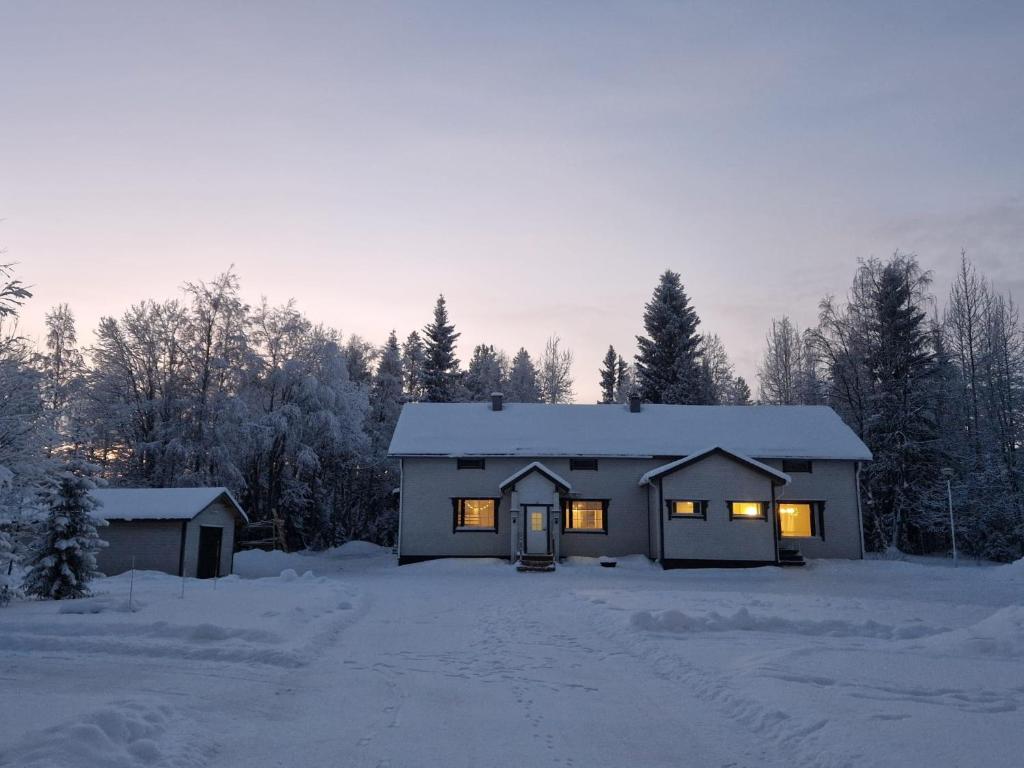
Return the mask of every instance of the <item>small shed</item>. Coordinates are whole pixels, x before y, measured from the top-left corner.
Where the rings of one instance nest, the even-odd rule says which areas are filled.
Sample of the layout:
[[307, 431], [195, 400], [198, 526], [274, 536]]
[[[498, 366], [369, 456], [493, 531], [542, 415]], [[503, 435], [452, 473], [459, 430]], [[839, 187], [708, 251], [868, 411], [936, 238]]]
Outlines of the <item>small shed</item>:
[[232, 573], [236, 527], [249, 521], [246, 514], [231, 493], [224, 487], [197, 488], [126, 488], [93, 490], [92, 495], [101, 505], [94, 514], [108, 522], [108, 526], [99, 530], [100, 537], [109, 544], [97, 554], [99, 570], [106, 575], [114, 575], [131, 569], [133, 564], [136, 569], [161, 571], [175, 575], [203, 578], [223, 576]]

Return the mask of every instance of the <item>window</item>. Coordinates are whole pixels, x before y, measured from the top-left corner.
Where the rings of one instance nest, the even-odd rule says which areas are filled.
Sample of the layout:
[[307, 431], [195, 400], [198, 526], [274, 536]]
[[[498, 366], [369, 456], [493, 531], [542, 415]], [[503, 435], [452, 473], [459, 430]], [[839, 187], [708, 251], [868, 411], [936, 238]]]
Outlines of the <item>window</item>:
[[813, 537], [818, 535], [818, 522], [821, 506], [819, 502], [780, 502], [778, 506], [780, 535], [785, 538]]
[[461, 470], [466, 469], [477, 469], [481, 470], [485, 469], [485, 460], [481, 458], [457, 458], [457, 469]]
[[453, 501], [455, 519], [454, 525], [455, 531], [497, 531], [497, 517], [498, 499], [481, 499], [457, 498]]
[[565, 516], [565, 531], [571, 532], [607, 533], [607, 500], [571, 500], [566, 503]]
[[811, 473], [813, 469], [811, 460], [795, 459], [783, 459], [782, 464], [782, 471], [785, 473]]
[[598, 471], [598, 459], [591, 459], [579, 458], [577, 459], [570, 459], [570, 471]]
[[701, 500], [669, 500], [667, 503], [669, 518], [676, 518], [706, 519], [707, 509], [707, 501]]
[[763, 502], [745, 501], [729, 501], [730, 519], [741, 519], [762, 520], [766, 520], [765, 510], [767, 505]]

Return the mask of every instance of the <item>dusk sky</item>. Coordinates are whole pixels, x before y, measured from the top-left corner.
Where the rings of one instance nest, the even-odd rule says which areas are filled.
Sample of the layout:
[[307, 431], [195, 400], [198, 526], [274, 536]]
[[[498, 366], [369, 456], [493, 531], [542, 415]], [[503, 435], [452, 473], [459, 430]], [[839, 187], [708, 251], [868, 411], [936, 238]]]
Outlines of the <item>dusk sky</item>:
[[477, 342], [538, 353], [553, 332], [575, 352], [577, 401], [596, 400], [599, 361], [610, 343], [631, 359], [645, 302], [664, 268], [679, 271], [707, 332], [718, 332], [735, 364], [756, 391], [755, 369], [771, 317], [789, 314], [802, 327], [813, 322], [822, 295], [845, 293], [859, 257], [886, 256], [898, 249], [917, 253], [943, 296], [962, 248], [999, 287], [1024, 296], [1024, 3], [458, 3], [56, 2], [0, 2], [0, 245], [36, 294], [23, 313], [22, 330], [37, 336], [47, 308], [68, 301], [78, 317], [81, 342], [89, 344], [98, 319], [145, 298], [173, 298], [185, 281], [208, 279], [234, 263], [248, 301], [295, 299], [309, 317], [381, 344], [392, 327], [403, 337], [428, 322], [437, 294], [445, 292], [465, 363]]

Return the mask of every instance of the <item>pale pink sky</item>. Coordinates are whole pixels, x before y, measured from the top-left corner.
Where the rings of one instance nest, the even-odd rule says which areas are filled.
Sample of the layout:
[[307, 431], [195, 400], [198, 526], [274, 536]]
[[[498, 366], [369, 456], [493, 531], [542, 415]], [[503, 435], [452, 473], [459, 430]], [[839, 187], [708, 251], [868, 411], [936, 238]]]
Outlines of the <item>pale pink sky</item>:
[[32, 2], [0, 7], [0, 246], [37, 293], [24, 312], [23, 329], [38, 334], [46, 309], [60, 301], [72, 304], [87, 344], [98, 319], [144, 298], [173, 298], [185, 281], [210, 278], [234, 263], [248, 299], [295, 300], [310, 317], [381, 343], [392, 326], [403, 336], [428, 322], [436, 294], [446, 292], [466, 360], [476, 342], [539, 353], [547, 336], [557, 332], [575, 352], [578, 400], [597, 398], [597, 368], [609, 342], [631, 358], [644, 302], [665, 267], [679, 271], [708, 332], [717, 332], [751, 386], [769, 318], [788, 312], [802, 327], [813, 321], [821, 295], [846, 291], [857, 257], [916, 250], [944, 294], [962, 246], [1001, 285], [1022, 294], [1024, 257], [1024, 6], [1018, 3], [799, 4], [643, 3], [479, 4]]

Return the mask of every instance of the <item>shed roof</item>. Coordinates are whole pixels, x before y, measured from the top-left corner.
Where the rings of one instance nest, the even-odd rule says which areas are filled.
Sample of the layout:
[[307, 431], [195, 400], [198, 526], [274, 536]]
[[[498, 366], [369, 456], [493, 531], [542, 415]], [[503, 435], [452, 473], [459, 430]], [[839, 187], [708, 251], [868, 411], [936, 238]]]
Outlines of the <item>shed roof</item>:
[[98, 517], [108, 520], [190, 520], [223, 496], [244, 521], [248, 522], [247, 515], [226, 487], [200, 487], [196, 488], [113, 488], [95, 489], [90, 494], [102, 505], [93, 513]]
[[404, 406], [388, 452], [394, 456], [425, 456], [622, 457], [687, 456], [714, 444], [748, 457], [776, 458], [870, 460], [871, 452], [847, 425], [828, 406], [693, 406], [644, 404], [636, 414], [625, 405], [557, 405], [510, 403], [495, 412], [488, 403], [411, 403]]

